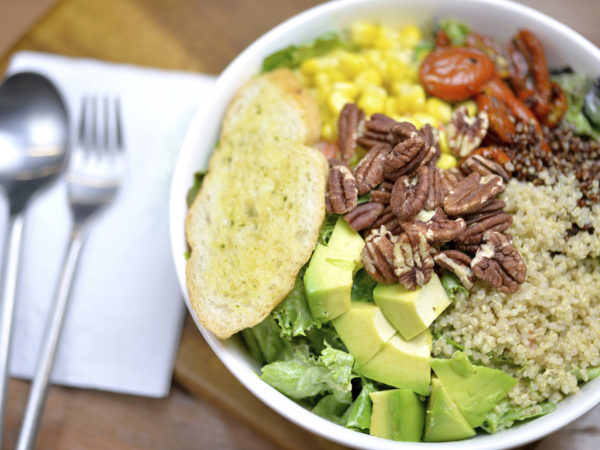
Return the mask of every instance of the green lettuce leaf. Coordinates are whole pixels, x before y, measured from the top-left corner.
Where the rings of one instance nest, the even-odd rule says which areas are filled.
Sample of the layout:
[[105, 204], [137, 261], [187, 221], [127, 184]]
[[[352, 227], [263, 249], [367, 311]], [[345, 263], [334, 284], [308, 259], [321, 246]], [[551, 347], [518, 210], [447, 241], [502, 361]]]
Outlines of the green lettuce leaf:
[[363, 379], [363, 386], [361, 392], [346, 411], [343, 423], [345, 427], [360, 431], [365, 431], [369, 430], [372, 411], [372, 402], [368, 394], [377, 390], [373, 384]]
[[298, 345], [294, 350], [294, 358], [286, 361], [276, 361], [264, 366], [260, 378], [287, 396], [295, 400], [311, 399], [326, 394], [332, 394], [338, 402], [350, 404], [351, 400], [351, 388], [353, 357], [348, 353], [327, 346], [318, 358], [311, 356], [307, 345]]
[[364, 269], [359, 269], [361, 270], [357, 271], [353, 279], [353, 285], [351, 291], [351, 300], [354, 301], [369, 302], [373, 302], [373, 291], [377, 283], [377, 282], [370, 277]]
[[445, 291], [451, 300], [456, 300], [456, 296], [458, 292], [461, 292], [468, 296], [469, 292], [462, 284], [459, 279], [455, 274], [451, 272], [446, 270], [443, 275], [441, 281]]
[[578, 381], [587, 382], [592, 380], [600, 375], [600, 367], [584, 368], [586, 369], [575, 367], [570, 372], [576, 377]]
[[326, 246], [329, 241], [329, 239], [332, 233], [338, 218], [338, 215], [334, 214], [326, 214], [325, 220], [321, 226], [319, 233], [318, 243]]
[[286, 297], [274, 310], [272, 314], [277, 323], [281, 329], [281, 336], [289, 338], [301, 335], [305, 336], [307, 331], [316, 325], [311, 315], [305, 293], [303, 279], [298, 275], [293, 289]]
[[206, 170], [202, 171], [198, 171], [194, 173], [194, 178], [192, 187], [188, 191], [186, 199], [188, 208], [191, 206], [199, 191], [202, 185], [203, 180], [207, 172]]
[[439, 26], [446, 33], [452, 44], [459, 46], [464, 45], [467, 35], [471, 32], [470, 27], [463, 22], [457, 19], [453, 18], [447, 18], [440, 21]]
[[292, 348], [291, 343], [281, 337], [281, 329], [276, 322], [272, 315], [269, 315], [260, 323], [251, 328], [243, 330], [241, 335], [252, 355], [262, 362], [268, 363], [280, 360], [287, 360], [292, 358]]
[[291, 45], [268, 56], [264, 59], [262, 67], [262, 73], [268, 72], [283, 67], [291, 68], [292, 69], [298, 67], [304, 60], [321, 56], [337, 48], [343, 48], [352, 50], [353, 48], [349, 41], [335, 32], [327, 32], [322, 35], [313, 41], [303, 45]]
[[306, 332], [306, 339], [313, 354], [318, 355], [327, 347], [329, 346], [347, 353], [348, 351], [336, 331], [331, 322], [329, 322], [319, 326], [311, 328]]
[[592, 125], [584, 114], [583, 109], [584, 96], [588, 90], [589, 84], [585, 75], [581, 73], [567, 72], [552, 76], [552, 80], [559, 84], [567, 96], [568, 104], [568, 108], [563, 118], [562, 124], [578, 135], [583, 135], [592, 137], [596, 139], [600, 138], [600, 133]]
[[348, 408], [348, 403], [339, 401], [334, 394], [328, 394], [321, 398], [313, 408], [311, 411], [316, 414], [337, 424], [343, 425], [343, 417], [344, 413]]
[[491, 412], [487, 414], [485, 422], [480, 427], [488, 433], [494, 433], [500, 430], [508, 428], [512, 426], [517, 422], [521, 422], [539, 417], [549, 413], [556, 409], [556, 404], [548, 402], [540, 403], [541, 411], [536, 411], [535, 407], [514, 407], [507, 399], [503, 399]]

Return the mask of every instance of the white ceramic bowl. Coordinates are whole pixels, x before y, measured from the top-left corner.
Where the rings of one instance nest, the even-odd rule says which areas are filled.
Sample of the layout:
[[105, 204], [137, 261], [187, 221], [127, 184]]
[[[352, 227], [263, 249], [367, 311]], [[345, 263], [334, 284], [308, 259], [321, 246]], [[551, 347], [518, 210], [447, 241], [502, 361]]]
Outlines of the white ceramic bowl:
[[[554, 67], [569, 64], [576, 70], [594, 76], [600, 75], [600, 50], [570, 28], [547, 16], [527, 7], [507, 1], [480, 0], [346, 0], [327, 3], [308, 10], [288, 20], [262, 36], [235, 59], [220, 76], [212, 91], [211, 97], [205, 101], [193, 120], [181, 149], [171, 187], [170, 210], [170, 224], [172, 251], [180, 284], [189, 310], [195, 316], [188, 299], [185, 278], [185, 251], [184, 222], [187, 209], [186, 194], [192, 183], [194, 172], [206, 166], [219, 133], [221, 120], [230, 101], [241, 84], [259, 71], [264, 57], [288, 45], [306, 42], [326, 31], [340, 29], [360, 20], [370, 20], [392, 25], [421, 24], [449, 16], [464, 20], [476, 30], [505, 42], [520, 28], [526, 27], [536, 33], [544, 43], [550, 66]], [[259, 379], [256, 372], [259, 367], [240, 343], [234, 339], [222, 341], [196, 323], [212, 349], [238, 380], [255, 395], [274, 410], [307, 430], [351, 447], [385, 449], [434, 448], [445, 449], [506, 448], [524, 444], [547, 435], [582, 415], [600, 402], [600, 378], [589, 383], [577, 394], [560, 403], [554, 412], [525, 424], [490, 435], [482, 434], [464, 441], [441, 443], [402, 443], [378, 438], [352, 431], [312, 414]]]

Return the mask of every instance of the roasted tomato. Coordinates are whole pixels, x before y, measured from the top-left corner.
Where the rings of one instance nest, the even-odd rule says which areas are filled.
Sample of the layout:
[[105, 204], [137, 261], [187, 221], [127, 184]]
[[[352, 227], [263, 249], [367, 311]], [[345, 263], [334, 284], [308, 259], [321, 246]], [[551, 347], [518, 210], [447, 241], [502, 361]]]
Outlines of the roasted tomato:
[[492, 78], [495, 70], [494, 63], [489, 57], [478, 51], [471, 49], [452, 47], [441, 47], [429, 54], [421, 64], [419, 73], [421, 82], [428, 94], [449, 101], [460, 101], [468, 99], [479, 92], [484, 84]]

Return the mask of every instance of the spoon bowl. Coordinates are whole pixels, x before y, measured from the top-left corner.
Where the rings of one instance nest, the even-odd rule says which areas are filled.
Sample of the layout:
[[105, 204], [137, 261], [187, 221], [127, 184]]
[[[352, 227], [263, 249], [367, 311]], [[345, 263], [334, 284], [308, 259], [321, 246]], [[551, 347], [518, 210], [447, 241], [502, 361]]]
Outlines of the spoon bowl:
[[61, 173], [65, 163], [69, 141], [68, 113], [57, 90], [49, 80], [39, 74], [24, 72], [9, 76], [0, 86], [0, 188], [5, 192], [9, 208], [9, 225], [5, 240], [5, 244], [1, 283], [2, 294], [0, 306], [0, 446], [3, 438], [3, 426], [8, 383], [8, 370], [15, 296], [18, 276], [20, 248], [25, 209], [32, 196], [50, 183]]
[[55, 87], [43, 76], [34, 73], [22, 72], [7, 78], [0, 87], [0, 185], [8, 197], [12, 208], [22, 209], [32, 195], [61, 172], [67, 154], [68, 134], [68, 117], [66, 109]]

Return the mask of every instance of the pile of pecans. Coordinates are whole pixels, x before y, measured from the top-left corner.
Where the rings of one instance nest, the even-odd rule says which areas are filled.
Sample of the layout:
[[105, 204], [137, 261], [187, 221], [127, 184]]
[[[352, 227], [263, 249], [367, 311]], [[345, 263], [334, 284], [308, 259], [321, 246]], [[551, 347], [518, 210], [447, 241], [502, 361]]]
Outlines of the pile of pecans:
[[[461, 108], [454, 113], [448, 131], [451, 148], [458, 155], [467, 154], [459, 169], [441, 170], [435, 166], [440, 156], [438, 131], [427, 124], [419, 131], [409, 122], [398, 122], [382, 114], [373, 114], [368, 122], [355, 104], [347, 104], [342, 110], [339, 121], [339, 144], [342, 160], [331, 160], [326, 198], [328, 213], [342, 214], [352, 228], [362, 233], [366, 243], [362, 256], [363, 268], [379, 283], [399, 283], [411, 290], [428, 283], [436, 266], [454, 272], [468, 289], [478, 277], [503, 292], [514, 293], [526, 277], [527, 269], [519, 253], [511, 244], [511, 236], [503, 233], [512, 225], [512, 217], [503, 211], [505, 204], [497, 197], [503, 190], [513, 168], [471, 151], [479, 146], [487, 131], [487, 119], [484, 113], [475, 118], [469, 118], [466, 109]], [[368, 151], [352, 170], [347, 163], [355, 154], [357, 143]], [[370, 199], [360, 205], [358, 198], [364, 199], [367, 193]]]

